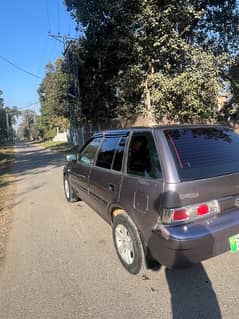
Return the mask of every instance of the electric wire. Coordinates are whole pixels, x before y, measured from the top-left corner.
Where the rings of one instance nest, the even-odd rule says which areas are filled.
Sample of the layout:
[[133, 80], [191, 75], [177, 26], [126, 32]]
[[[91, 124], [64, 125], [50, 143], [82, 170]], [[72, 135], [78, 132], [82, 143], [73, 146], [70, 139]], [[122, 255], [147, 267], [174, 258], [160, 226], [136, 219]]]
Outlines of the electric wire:
[[59, 2], [60, 1], [56, 0], [57, 10], [57, 29], [59, 35], [61, 30], [60, 29], [61, 26], [60, 25], [60, 13]]
[[28, 71], [12, 62], [6, 58], [1, 55], [0, 54], [0, 59], [1, 59], [7, 63], [20, 71], [32, 76], [33, 77], [40, 79], [43, 79], [40, 76]]
[[46, 12], [48, 24], [48, 31], [50, 34], [51, 30], [51, 24], [49, 10], [49, 5], [48, 0], [45, 1], [46, 7]]
[[41, 103], [39, 102], [35, 102], [30, 104], [29, 104], [25, 106], [19, 107], [16, 109], [21, 110], [26, 109], [30, 107]]

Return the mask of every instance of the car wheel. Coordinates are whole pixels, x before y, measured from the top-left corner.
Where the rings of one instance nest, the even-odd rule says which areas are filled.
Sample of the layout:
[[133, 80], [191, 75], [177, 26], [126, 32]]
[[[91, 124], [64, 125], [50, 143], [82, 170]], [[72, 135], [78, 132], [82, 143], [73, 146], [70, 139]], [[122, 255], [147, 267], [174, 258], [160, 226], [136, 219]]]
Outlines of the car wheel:
[[145, 255], [144, 250], [140, 236], [138, 231], [135, 225], [126, 214], [122, 213], [114, 217], [113, 222], [113, 238], [116, 251], [119, 258], [122, 264], [129, 273], [133, 274], [137, 274], [142, 273], [145, 267]]
[[64, 179], [64, 190], [65, 196], [68, 202], [75, 202], [79, 200], [76, 195], [75, 195], [73, 190], [69, 181], [69, 179], [65, 174]]

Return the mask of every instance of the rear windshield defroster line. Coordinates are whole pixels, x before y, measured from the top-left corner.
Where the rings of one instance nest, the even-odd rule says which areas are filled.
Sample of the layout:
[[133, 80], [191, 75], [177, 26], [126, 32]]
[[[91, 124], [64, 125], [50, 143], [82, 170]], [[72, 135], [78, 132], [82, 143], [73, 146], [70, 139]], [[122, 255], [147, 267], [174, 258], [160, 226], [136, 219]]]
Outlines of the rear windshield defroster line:
[[175, 154], [177, 158], [180, 168], [183, 169], [183, 164], [181, 159], [180, 156], [179, 152], [175, 144], [171, 135], [169, 134], [167, 134], [167, 138], [168, 137], [171, 144], [175, 152]]

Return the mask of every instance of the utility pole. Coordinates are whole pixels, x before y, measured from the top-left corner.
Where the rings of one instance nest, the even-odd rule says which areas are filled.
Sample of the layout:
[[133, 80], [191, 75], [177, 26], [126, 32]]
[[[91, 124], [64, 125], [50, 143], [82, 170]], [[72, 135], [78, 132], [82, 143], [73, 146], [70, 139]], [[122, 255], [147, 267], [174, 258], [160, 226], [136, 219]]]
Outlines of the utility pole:
[[12, 122], [12, 117], [16, 115], [17, 115], [16, 111], [10, 109], [10, 108], [7, 107], [3, 110], [5, 110], [6, 126], [7, 139], [13, 140], [14, 139], [14, 135], [13, 131], [14, 133]]
[[7, 107], [5, 110], [6, 118], [6, 125], [7, 139], [9, 139], [9, 115]]
[[75, 41], [78, 39], [65, 35], [59, 35], [61, 34], [55, 35], [49, 32], [48, 34], [49, 36], [50, 37], [54, 39], [63, 44], [64, 51], [64, 53], [66, 49], [69, 42], [71, 41]]
[[[84, 139], [83, 136], [83, 131], [81, 131], [80, 136], [79, 138], [79, 129], [76, 114], [78, 114], [81, 116], [80, 93], [80, 87], [79, 83], [78, 74], [75, 56], [73, 56], [74, 60], [73, 63], [73, 67], [74, 79], [73, 77], [74, 83], [74, 91], [75, 95], [74, 95], [69, 92], [69, 88], [71, 84], [70, 63], [69, 50], [73, 43], [74, 43], [78, 40], [75, 38], [73, 38], [66, 35], [59, 35], [61, 34], [56, 35], [49, 33], [49, 36], [63, 44], [63, 48], [64, 48], [63, 54], [66, 58], [67, 70], [67, 86], [66, 90], [67, 96], [67, 107], [69, 111], [70, 120], [71, 126], [72, 124], [73, 136], [73, 144], [83, 144]], [[74, 98], [75, 102], [75, 110], [69, 100], [69, 96], [70, 97]]]

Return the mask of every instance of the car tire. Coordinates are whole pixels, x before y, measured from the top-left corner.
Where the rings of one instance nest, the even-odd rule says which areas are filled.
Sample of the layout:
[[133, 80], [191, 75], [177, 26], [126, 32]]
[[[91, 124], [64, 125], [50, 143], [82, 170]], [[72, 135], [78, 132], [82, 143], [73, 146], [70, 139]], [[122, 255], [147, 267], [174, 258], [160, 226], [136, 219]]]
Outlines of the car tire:
[[138, 274], [143, 274], [143, 272], [146, 267], [145, 254], [143, 245], [141, 240], [140, 235], [135, 225], [128, 216], [124, 213], [114, 216], [112, 229], [113, 233], [113, 239], [115, 248], [120, 261], [126, 270], [130, 273], [135, 275]]
[[64, 191], [66, 199], [69, 202], [75, 202], [79, 200], [79, 199], [75, 194], [73, 189], [70, 183], [68, 176], [65, 175], [64, 178]]

